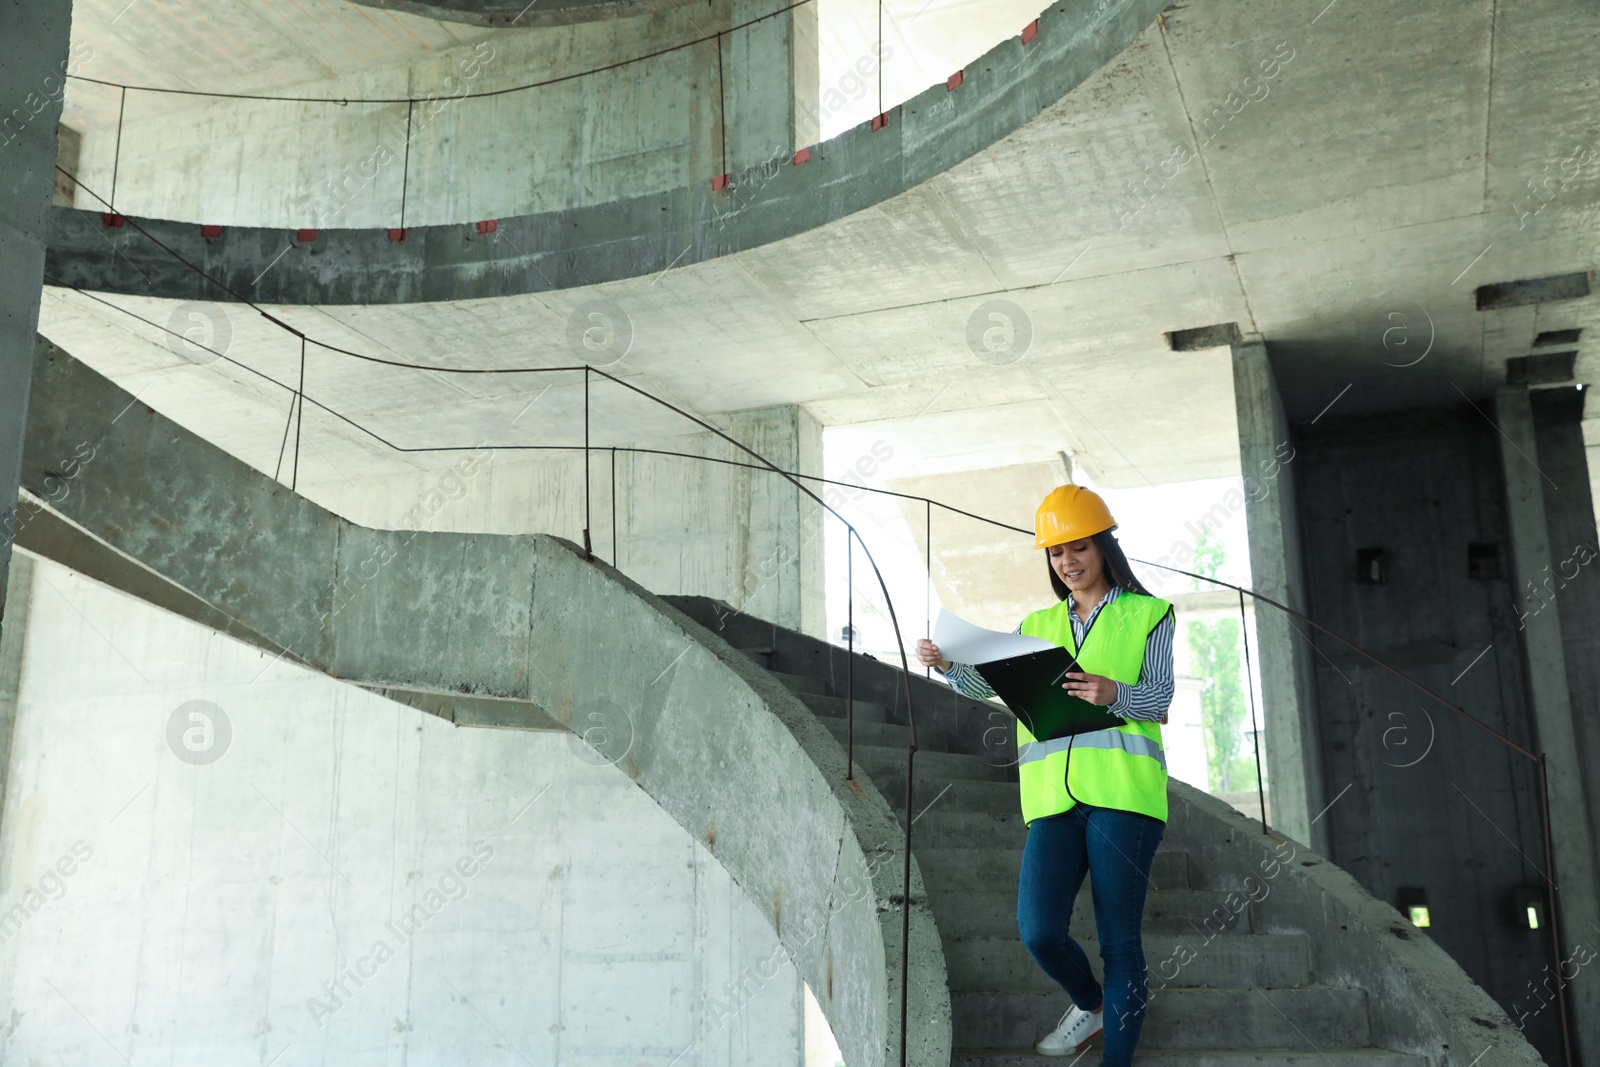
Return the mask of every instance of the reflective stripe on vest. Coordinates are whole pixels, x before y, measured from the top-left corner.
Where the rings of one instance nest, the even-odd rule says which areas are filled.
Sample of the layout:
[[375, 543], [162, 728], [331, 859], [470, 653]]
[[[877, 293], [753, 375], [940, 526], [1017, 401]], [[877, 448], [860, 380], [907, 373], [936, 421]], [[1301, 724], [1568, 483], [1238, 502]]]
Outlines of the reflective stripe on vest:
[[1107, 729], [1044, 741], [1025, 742], [1019, 752], [1018, 764], [1041, 760], [1056, 753], [1066, 752], [1070, 748], [1081, 750], [1087, 748], [1120, 749], [1131, 754], [1153, 757], [1165, 771], [1167, 766], [1161, 744], [1154, 739], [1141, 735], [1128, 734], [1116, 729]]

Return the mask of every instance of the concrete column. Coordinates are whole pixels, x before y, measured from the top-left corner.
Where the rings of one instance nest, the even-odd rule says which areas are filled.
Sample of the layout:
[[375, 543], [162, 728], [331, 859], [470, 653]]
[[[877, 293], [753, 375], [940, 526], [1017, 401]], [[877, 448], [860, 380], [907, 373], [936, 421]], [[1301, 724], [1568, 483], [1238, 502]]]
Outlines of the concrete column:
[[45, 251], [43, 221], [52, 194], [71, 15], [71, 0], [0, 0], [0, 331], [0, 625], [3, 621], [7, 569], [10, 558]]
[[[1547, 757], [1555, 873], [1564, 946], [1563, 958], [1570, 960], [1579, 944], [1592, 945], [1600, 923], [1596, 852], [1570, 695], [1560, 612], [1539, 610], [1522, 617], [1523, 650], [1539, 748]], [[1496, 403], [1511, 544], [1510, 555], [1514, 585], [1519, 589], [1540, 581], [1554, 564], [1546, 518], [1545, 477], [1541, 472], [1532, 409], [1526, 388], [1501, 388]], [[1576, 981], [1567, 987], [1579, 1044], [1579, 1062], [1587, 1062], [1600, 1052], [1600, 982]]]
[[[818, 638], [825, 635], [822, 571], [824, 523], [818, 519], [819, 507], [780, 475], [743, 470], [733, 481], [733, 516], [740, 527], [733, 532], [733, 607]], [[821, 428], [817, 421], [797, 405], [784, 405], [736, 413], [727, 432], [783, 469], [803, 474], [822, 474]], [[820, 496], [822, 484], [813, 482], [806, 485]]]
[[[1287, 420], [1263, 340], [1257, 338], [1233, 347], [1233, 369], [1242, 474], [1260, 484], [1247, 498], [1246, 512], [1253, 589], [1301, 612], [1307, 604], [1301, 557], [1293, 463], [1294, 453]], [[1327, 846], [1325, 828], [1311, 822], [1326, 804], [1319, 736], [1314, 720], [1315, 706], [1309, 638], [1297, 632], [1302, 624], [1267, 605], [1256, 606], [1257, 659], [1262, 686], [1270, 825], [1325, 854]]]

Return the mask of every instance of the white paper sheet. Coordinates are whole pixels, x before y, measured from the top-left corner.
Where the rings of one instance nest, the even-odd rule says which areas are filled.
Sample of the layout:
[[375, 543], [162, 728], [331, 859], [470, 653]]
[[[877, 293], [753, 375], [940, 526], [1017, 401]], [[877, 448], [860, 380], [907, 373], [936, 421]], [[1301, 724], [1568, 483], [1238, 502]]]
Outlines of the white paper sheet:
[[932, 640], [946, 659], [956, 663], [979, 664], [1057, 647], [1050, 642], [1041, 638], [984, 629], [942, 608], [935, 622]]

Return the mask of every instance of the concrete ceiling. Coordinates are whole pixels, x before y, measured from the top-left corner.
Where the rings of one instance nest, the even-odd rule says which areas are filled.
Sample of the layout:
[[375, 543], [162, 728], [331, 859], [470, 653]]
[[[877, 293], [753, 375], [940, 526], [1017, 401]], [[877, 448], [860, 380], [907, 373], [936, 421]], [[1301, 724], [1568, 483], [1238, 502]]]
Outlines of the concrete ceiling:
[[[1599, 326], [1595, 298], [1498, 311], [1475, 311], [1476, 285], [1593, 268], [1600, 192], [1600, 160], [1576, 167], [1539, 213], [1527, 180], [1560, 173], [1579, 145], [1600, 153], [1600, 127], [1589, 127], [1599, 51], [1595, 21], [1573, 0], [1392, 6], [1375, 0], [1298, 3], [1222, 0], [1173, 9], [1116, 61], [1010, 137], [908, 193], [836, 223], [750, 251], [598, 288], [457, 303], [279, 310], [312, 334], [372, 354], [460, 366], [566, 365], [568, 315], [587, 299], [611, 300], [632, 323], [633, 349], [612, 370], [710, 413], [801, 402], [827, 425], [870, 427], [931, 474], [1053, 460], [1069, 450], [1109, 488], [1236, 473], [1233, 403], [1226, 350], [1171, 352], [1163, 332], [1225, 322], [1267, 337], [1292, 414], [1299, 421], [1486, 397], [1541, 330]], [[281, 392], [177, 359], [154, 331], [69, 293], [54, 292], [41, 314], [44, 333], [238, 455], [275, 452], [287, 402]], [[473, 443], [477, 427], [509, 418], [546, 383], [495, 378], [492, 386], [320, 357], [313, 361], [311, 393], [404, 443]], [[969, 323], [991, 299], [1020, 306], [1033, 336], [1021, 359], [998, 367], [978, 358], [968, 340]], [[233, 357], [291, 381], [299, 348], [255, 318], [232, 312]], [[329, 463], [360, 468], [434, 461], [392, 455], [341, 426], [306, 424]], [[548, 433], [569, 433], [573, 409], [556, 389], [539, 401]], [[117, 295], [108, 299], [164, 323], [172, 304]], [[633, 437], [671, 431], [665, 424], [626, 424]], [[1592, 361], [1580, 347], [1578, 380], [1592, 380]]]

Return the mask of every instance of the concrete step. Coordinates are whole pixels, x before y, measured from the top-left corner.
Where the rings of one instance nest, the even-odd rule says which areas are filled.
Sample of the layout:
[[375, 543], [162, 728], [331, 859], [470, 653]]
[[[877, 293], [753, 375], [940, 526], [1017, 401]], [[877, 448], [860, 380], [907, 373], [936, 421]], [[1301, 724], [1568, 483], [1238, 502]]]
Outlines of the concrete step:
[[[812, 712], [820, 717], [838, 719], [844, 722], [847, 718], [847, 701], [843, 698], [803, 691], [795, 693]], [[882, 704], [857, 698], [854, 702], [853, 713], [856, 723], [868, 722], [889, 723], [887, 711]]]
[[[916, 783], [916, 809], [919, 813], [916, 828], [920, 829], [923, 822], [935, 812], [961, 811], [966, 812], [999, 813], [1020, 811], [1018, 783], [965, 779], [926, 779], [919, 772]], [[905, 787], [904, 763], [895, 770], [871, 775], [885, 795], [903, 796]], [[1019, 839], [1015, 846], [1019, 851], [1022, 846]]]
[[[932, 849], [916, 852], [916, 859], [930, 893], [1002, 889], [1014, 894], [1018, 884], [1022, 854], [1021, 850], [979, 849]], [[1186, 852], [1159, 848], [1154, 857], [1150, 878], [1154, 889], [1190, 889]]]
[[[1020, 812], [1020, 802], [1016, 784], [1012, 782], [1007, 784], [1011, 792], [1009, 807], [1003, 811], [971, 811], [953, 810], [947, 805], [948, 795], [940, 798], [938, 790], [922, 798], [918, 805], [919, 812], [914, 829], [917, 849], [932, 848], [981, 848], [1022, 849], [1025, 843], [1027, 829]], [[919, 775], [919, 793], [923, 786]]]
[[[1287, 1049], [1148, 1050], [1142, 1046], [1135, 1055], [1137, 1067], [1426, 1067], [1427, 1058], [1379, 1049], [1327, 1048], [1319, 1050], [1309, 1048]], [[1051, 1064], [1090, 1065], [1097, 1063], [1102, 1050], [1102, 1041], [1098, 1038], [1091, 1042], [1081, 1059], [1042, 1056], [1032, 1051], [974, 1050], [953, 1052], [950, 1067], [1046, 1067]]]
[[[880, 736], [891, 739], [884, 746], [897, 749], [903, 754], [909, 744], [910, 730], [901, 714], [893, 720], [884, 705], [858, 695], [854, 701], [854, 720], [858, 726], [866, 722], [880, 723], [893, 731]], [[945, 725], [933, 725], [919, 718], [918, 730], [919, 752], [939, 751], [950, 754], [967, 755], [973, 749], [953, 743], [958, 733], [948, 723], [948, 716]], [[813, 713], [826, 722], [833, 720], [843, 723], [847, 720], [848, 702], [844, 697], [807, 690], [794, 689], [795, 694]], [[996, 751], [993, 757], [967, 756], [987, 765], [1008, 768], [1009, 779], [1015, 782], [1014, 752]], [[858, 744], [863, 739], [858, 733]]]
[[[1302, 1049], [1363, 1048], [1371, 1043], [1365, 991], [1349, 987], [1307, 986], [1292, 989], [1240, 988], [1199, 989], [1175, 987], [1159, 989], [1153, 983], [1136, 1062], [1143, 1066], [1145, 1049], [1201, 1050], [1206, 1049]], [[1054, 1025], [1071, 1004], [1064, 991], [1048, 992], [951, 992], [955, 1046], [959, 1048], [1029, 1050]]]
[[[1196, 944], [1212, 932], [1242, 934], [1253, 932], [1249, 902], [1235, 915], [1225, 902], [1231, 894], [1223, 891], [1182, 889], [1147, 891], [1143, 928], [1146, 934], [1188, 934]], [[1015, 886], [982, 890], [946, 892], [930, 887], [930, 900], [941, 936], [947, 940], [960, 936], [1017, 937]], [[1087, 879], [1076, 900], [1072, 920], [1072, 929], [1087, 936], [1094, 935], [1092, 888]]]
[[[902, 766], [904, 753], [910, 742], [911, 734], [909, 727], [891, 723], [858, 721], [854, 723], [855, 745], [869, 745], [897, 750], [901, 755]], [[930, 751], [955, 752], [951, 736], [947, 731], [929, 728], [918, 731], [919, 754]], [[841, 745], [846, 744], [847, 724], [846, 719], [819, 715], [819, 719], [834, 735]]]
[[[954, 753], [920, 745], [914, 761], [919, 793], [926, 787], [924, 783], [936, 782], [940, 788], [951, 781], [966, 780], [1001, 782], [1016, 790], [1014, 773], [1010, 768], [988, 764], [978, 757], [962, 753]], [[887, 774], [896, 773], [903, 780], [907, 757], [907, 748], [865, 745], [858, 736], [855, 746], [855, 758], [875, 780]]]
[[759, 666], [770, 670], [773, 664], [776, 651], [775, 645], [767, 644], [765, 645], [738, 648], [738, 651], [748, 657]]
[[[1248, 989], [1248, 982], [1262, 987], [1293, 988], [1312, 984], [1310, 938], [1303, 934], [1220, 934], [1209, 939], [1191, 934], [1163, 934], [1146, 932], [1143, 939], [1150, 986], [1170, 989], [1220, 987]], [[1014, 933], [1008, 937], [942, 937], [951, 990], [1006, 990], [1052, 992], [1060, 988], [1038, 965]], [[1095, 975], [1103, 981], [1103, 969], [1092, 929], [1073, 931], [1088, 956]]]
[[769, 674], [790, 690], [796, 693], [806, 693], [820, 695], [827, 695], [827, 687], [824, 679], [807, 675], [792, 674], [769, 669]]

